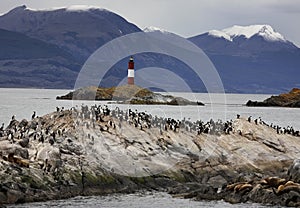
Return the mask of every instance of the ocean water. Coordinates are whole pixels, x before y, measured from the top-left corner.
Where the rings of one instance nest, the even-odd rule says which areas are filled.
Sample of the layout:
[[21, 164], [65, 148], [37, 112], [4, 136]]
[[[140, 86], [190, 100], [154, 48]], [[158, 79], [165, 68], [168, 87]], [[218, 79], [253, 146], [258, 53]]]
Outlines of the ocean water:
[[115, 194], [107, 196], [92, 196], [84, 197], [80, 196], [73, 198], [65, 200], [58, 200], [45, 202], [41, 202], [31, 203], [9, 206], [7, 207], [24, 208], [44, 208], [48, 207], [71, 208], [133, 208], [197, 208], [209, 208], [213, 207], [222, 208], [265, 208], [270, 206], [265, 206], [257, 204], [253, 204], [248, 203], [242, 204], [232, 204], [222, 201], [196, 201], [188, 199], [174, 198], [167, 193], [153, 192], [155, 193], [146, 192], [148, 193], [126, 194]]
[[[248, 100], [264, 100], [272, 95], [250, 94], [228, 94], [224, 95], [220, 94], [192, 93], [170, 93], [170, 94], [187, 98], [191, 100], [200, 101], [206, 104], [203, 106], [172, 106], [156, 105], [152, 106], [142, 105], [131, 105], [107, 104], [112, 108], [118, 107], [125, 110], [129, 108], [140, 111], [145, 111], [154, 115], [166, 117], [171, 117], [177, 119], [183, 119], [184, 117], [193, 121], [199, 120], [207, 121], [211, 119], [218, 120], [216, 119], [227, 120], [236, 118], [236, 114], [239, 114], [243, 117], [253, 116], [254, 119], [260, 117], [266, 122], [282, 126], [292, 126], [296, 129], [300, 130], [300, 108], [261, 107], [246, 107], [245, 104]], [[79, 101], [57, 100], [55, 99], [57, 95], [63, 95], [70, 91], [68, 90], [31, 89], [8, 89], [0, 88], [0, 123], [8, 124], [13, 114], [16, 115], [16, 119], [20, 120], [24, 118], [29, 120], [35, 110], [39, 116], [55, 111], [56, 106], [68, 108], [75, 106], [79, 106], [84, 103], [89, 105], [98, 104], [106, 104], [109, 102], [99, 101]]]
[[[224, 95], [220, 94], [190, 93], [170, 93], [170, 94], [205, 103], [205, 106], [168, 106], [160, 105], [156, 106], [134, 105], [123, 105], [101, 101], [102, 102], [90, 101], [73, 101], [55, 100], [56, 96], [66, 94], [69, 90], [28, 89], [0, 89], [0, 122], [7, 125], [14, 114], [18, 120], [24, 119], [30, 119], [34, 110], [40, 116], [55, 111], [57, 106], [62, 107], [69, 108], [83, 104], [93, 105], [94, 104], [106, 104], [113, 108], [118, 107], [125, 110], [129, 108], [133, 110], [144, 111], [151, 114], [166, 117], [171, 117], [177, 119], [181, 119], [185, 118], [194, 121], [199, 119], [206, 121], [212, 119], [216, 120], [218, 119], [227, 120], [234, 119], [238, 113], [243, 117], [247, 117], [251, 115], [255, 118], [261, 117], [265, 122], [283, 126], [293, 126], [295, 129], [300, 130], [300, 109], [298, 108], [246, 107], [245, 104], [249, 99], [254, 100], [263, 100], [271, 96], [269, 95], [243, 94], [228, 94]], [[89, 207], [93, 208], [96, 207], [106, 208], [141, 207], [145, 208], [156, 207], [165, 208], [170, 207], [174, 208], [201, 207], [226, 207], [267, 207], [256, 204], [242, 204], [234, 205], [221, 201], [195, 201], [186, 199], [173, 198], [166, 193], [148, 192], [146, 193], [130, 194], [126, 195], [120, 194], [116, 194], [105, 196], [76, 197], [71, 199], [8, 206], [11, 207]]]

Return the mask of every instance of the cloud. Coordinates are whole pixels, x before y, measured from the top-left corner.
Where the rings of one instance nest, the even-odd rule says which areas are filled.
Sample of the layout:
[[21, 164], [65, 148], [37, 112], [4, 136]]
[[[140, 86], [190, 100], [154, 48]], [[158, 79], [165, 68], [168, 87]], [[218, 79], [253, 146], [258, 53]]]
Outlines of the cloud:
[[274, 12], [279, 12], [291, 14], [292, 13], [300, 14], [300, 1], [294, 0], [287, 0], [283, 1], [270, 1], [265, 3], [265, 6], [269, 9]]

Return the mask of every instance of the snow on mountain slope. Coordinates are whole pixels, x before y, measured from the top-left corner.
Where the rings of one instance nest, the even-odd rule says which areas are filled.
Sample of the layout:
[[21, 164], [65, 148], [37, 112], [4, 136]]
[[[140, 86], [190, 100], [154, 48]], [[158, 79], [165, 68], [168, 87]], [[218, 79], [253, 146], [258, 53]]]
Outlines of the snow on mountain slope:
[[24, 9], [24, 10], [35, 11], [53, 11], [61, 9], [63, 9], [67, 11], [86, 11], [93, 10], [108, 11], [108, 12], [110, 11], [103, 8], [95, 6], [87, 5], [73, 5], [66, 7], [57, 7], [41, 9], [36, 9], [28, 7], [24, 5], [22, 6]]
[[142, 30], [145, 32], [156, 32], [167, 33], [171, 33], [168, 31], [157, 27], [151, 26], [147, 27]]
[[226, 33], [222, 31], [216, 30], [212, 30], [208, 32], [209, 35], [220, 38], [225, 38], [227, 40], [232, 41], [232, 40], [231, 36]]
[[28, 8], [24, 5], [23, 6], [17, 7], [0, 17], [0, 28], [16, 32], [22, 33], [30, 37], [44, 41], [58, 46], [82, 61], [85, 61], [94, 51], [107, 42], [122, 35], [141, 31], [138, 27], [117, 14], [101, 8], [90, 6], [81, 6], [77, 5], [58, 9], [53, 9], [37, 10]]
[[286, 42], [286, 40], [281, 34], [277, 32], [269, 25], [259, 25], [241, 26], [235, 25], [235, 26], [221, 30], [212, 30], [208, 32], [209, 35], [220, 38], [223, 38], [229, 41], [234, 41], [234, 38], [238, 37], [243, 36], [248, 39], [256, 35], [261, 36], [266, 40], [271, 41], [281, 41]]
[[73, 5], [65, 8], [67, 9], [65, 10], [70, 11], [86, 11], [95, 9], [103, 11], [109, 11], [100, 7], [85, 5]]

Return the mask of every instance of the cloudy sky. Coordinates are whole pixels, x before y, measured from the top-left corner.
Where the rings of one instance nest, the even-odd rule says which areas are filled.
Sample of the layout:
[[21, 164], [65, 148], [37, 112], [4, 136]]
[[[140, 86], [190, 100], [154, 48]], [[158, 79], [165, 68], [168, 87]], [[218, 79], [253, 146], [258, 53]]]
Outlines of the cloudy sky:
[[300, 45], [300, 25], [298, 21], [300, 20], [300, 0], [207, 0], [71, 0], [49, 0], [45, 1], [41, 0], [1, 0], [0, 13], [5, 13], [16, 6], [25, 5], [32, 8], [39, 9], [68, 6], [73, 5], [93, 5], [102, 7], [117, 13], [125, 18], [129, 21], [134, 23], [142, 29], [148, 26], [155, 26], [175, 33], [184, 37], [188, 37], [203, 33], [213, 29], [223, 29], [235, 25], [264, 24], [270, 24], [274, 29], [282, 34], [289, 40], [293, 42], [299, 47]]

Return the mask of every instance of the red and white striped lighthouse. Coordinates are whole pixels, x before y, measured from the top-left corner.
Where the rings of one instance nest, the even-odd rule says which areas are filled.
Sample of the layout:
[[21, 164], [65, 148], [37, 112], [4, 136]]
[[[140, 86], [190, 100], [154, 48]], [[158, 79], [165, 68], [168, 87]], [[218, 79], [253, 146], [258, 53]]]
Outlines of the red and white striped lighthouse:
[[128, 64], [128, 85], [134, 85], [134, 61], [132, 56], [131, 56], [129, 61]]

